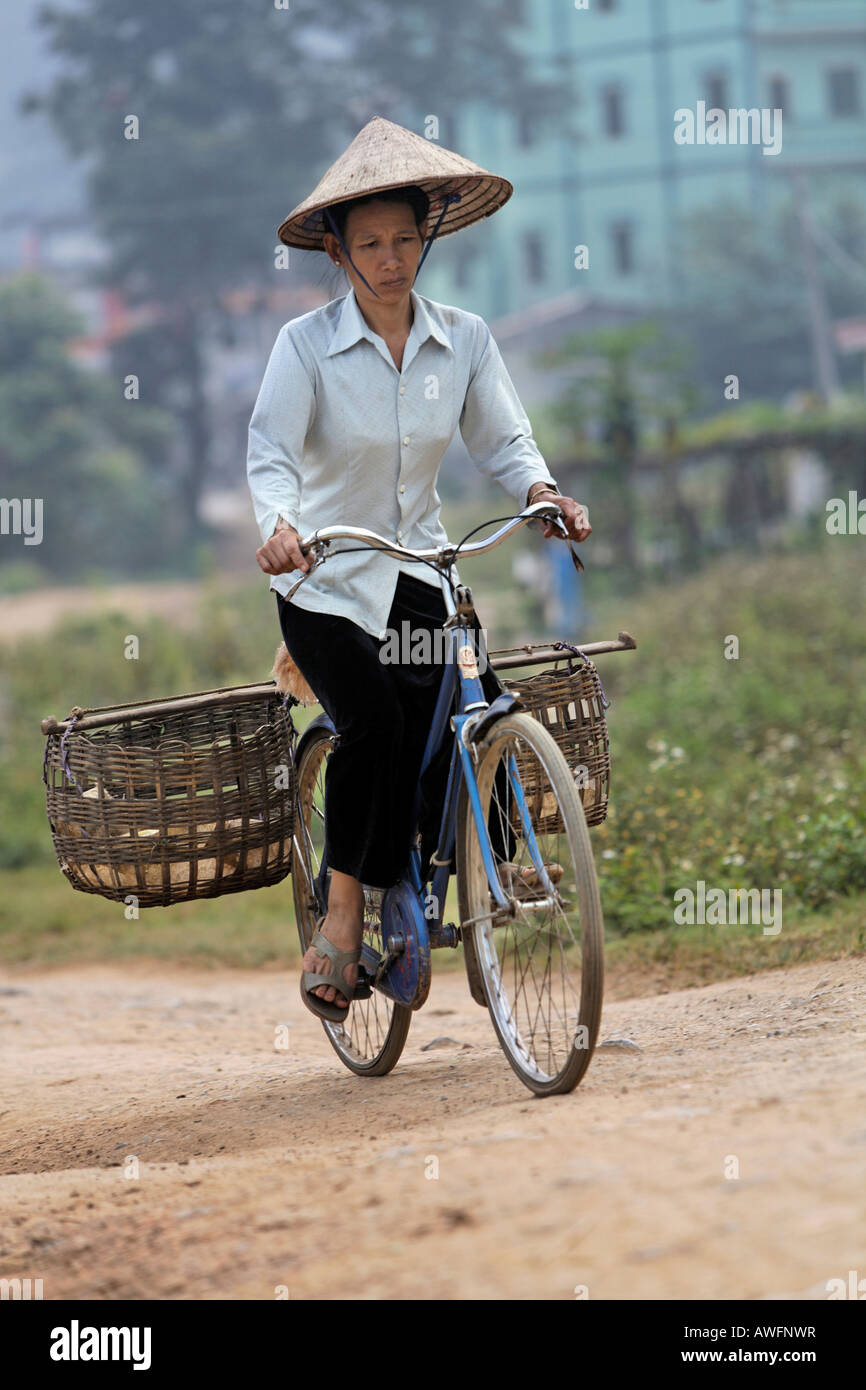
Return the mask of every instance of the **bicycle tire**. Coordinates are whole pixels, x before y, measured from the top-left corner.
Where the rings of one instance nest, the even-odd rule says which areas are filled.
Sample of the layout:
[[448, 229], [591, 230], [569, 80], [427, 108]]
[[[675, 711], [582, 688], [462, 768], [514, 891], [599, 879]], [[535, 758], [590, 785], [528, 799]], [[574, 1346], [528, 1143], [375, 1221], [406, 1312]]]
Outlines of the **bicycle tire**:
[[[484, 817], [504, 815], [494, 790], [495, 772], [518, 739], [522, 744], [522, 755], [536, 757], [542, 774], [538, 782], [545, 798], [555, 797], [565, 830], [555, 832], [557, 864], [567, 848], [569, 859], [553, 898], [537, 890], [535, 898], [516, 889], [508, 892], [509, 916], [492, 917], [493, 902], [465, 783], [458, 804], [457, 843], [458, 898], [467, 968], [474, 998], [480, 983], [497, 1037], [513, 1070], [530, 1090], [541, 1096], [571, 1092], [587, 1071], [597, 1040], [603, 997], [603, 918], [590, 839], [582, 804], [566, 760], [550, 734], [529, 714], [513, 713], [498, 720], [480, 747], [476, 774]], [[531, 962], [533, 930], [537, 939], [547, 936], [546, 979], [551, 958], [551, 936], [555, 937], [563, 963], [572, 947], [579, 943], [580, 967], [579, 1005], [572, 1012], [566, 1006], [566, 989], [563, 983], [563, 1019], [554, 1026], [548, 1005], [548, 1033], [562, 1033], [555, 1050], [562, 1064], [551, 1067], [554, 1050], [548, 1035], [546, 1063], [541, 1062], [535, 1037], [543, 1000], [533, 1016], [528, 1001], [518, 997]], [[538, 917], [545, 901], [558, 924], [555, 932], [532, 926], [530, 918]], [[510, 998], [505, 964], [508, 932], [513, 932], [514, 998]], [[521, 946], [530, 958], [517, 984]], [[575, 998], [573, 962], [563, 972]], [[554, 834], [538, 835], [539, 850], [546, 850]], [[580, 943], [573, 938], [574, 908], [579, 915]], [[512, 810], [506, 814], [513, 829]]]

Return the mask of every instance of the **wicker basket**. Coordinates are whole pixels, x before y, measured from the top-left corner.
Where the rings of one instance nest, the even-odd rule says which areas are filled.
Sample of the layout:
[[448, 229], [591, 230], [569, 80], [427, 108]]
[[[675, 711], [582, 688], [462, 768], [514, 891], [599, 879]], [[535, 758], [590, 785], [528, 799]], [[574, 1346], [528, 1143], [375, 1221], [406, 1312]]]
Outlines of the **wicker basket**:
[[[607, 702], [595, 665], [584, 657], [578, 657], [584, 663], [578, 666], [571, 657], [566, 669], [547, 670], [515, 680], [500, 679], [505, 688], [518, 692], [527, 711], [551, 733], [573, 771], [588, 825], [599, 825], [607, 815], [610, 783], [610, 752], [605, 710]], [[555, 833], [564, 829], [562, 819], [548, 784], [536, 786], [540, 771], [536, 760], [523, 758], [518, 754], [518, 768], [536, 829], [541, 832]]]
[[135, 898], [139, 906], [162, 906], [275, 884], [290, 873], [295, 800], [294, 725], [273, 685], [241, 687], [137, 705], [85, 711], [75, 709], [67, 722], [43, 721], [47, 739], [44, 762], [47, 812], [59, 865], [74, 888], [120, 902]]

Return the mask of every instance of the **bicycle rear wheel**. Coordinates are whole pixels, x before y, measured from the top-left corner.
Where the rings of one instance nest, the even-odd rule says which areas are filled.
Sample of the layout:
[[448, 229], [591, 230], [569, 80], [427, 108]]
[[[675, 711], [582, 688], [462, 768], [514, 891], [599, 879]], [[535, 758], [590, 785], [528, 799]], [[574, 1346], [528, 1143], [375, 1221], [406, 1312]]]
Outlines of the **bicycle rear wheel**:
[[[313, 884], [320, 868], [324, 843], [324, 786], [327, 761], [334, 745], [334, 734], [324, 726], [307, 735], [296, 770], [298, 789], [298, 812], [293, 849], [292, 877], [295, 913], [302, 951], [306, 951], [316, 929], [318, 910]], [[357, 1075], [376, 1076], [389, 1072], [397, 1063], [404, 1047], [412, 1015], [412, 1009], [394, 1003], [375, 988], [370, 998], [355, 1000], [348, 1006], [345, 1022], [335, 1023], [322, 1019], [325, 1033], [343, 1063]], [[370, 947], [377, 957], [383, 953], [379, 912], [381, 894], [367, 889], [363, 943], [366, 956]]]
[[[499, 719], [482, 745], [476, 773], [483, 816], [495, 839], [494, 861], [508, 901], [507, 909], [498, 908], [491, 892], [466, 787], [462, 788], [457, 823], [457, 873], [462, 932], [470, 978], [480, 979], [493, 1024], [510, 1065], [527, 1087], [540, 1096], [572, 1091], [587, 1070], [597, 1039], [603, 996], [603, 919], [591, 846], [583, 808], [567, 762], [549, 733], [531, 715], [516, 713]], [[523, 792], [540, 862], [547, 867], [550, 887], [541, 883], [508, 771], [516, 775]]]

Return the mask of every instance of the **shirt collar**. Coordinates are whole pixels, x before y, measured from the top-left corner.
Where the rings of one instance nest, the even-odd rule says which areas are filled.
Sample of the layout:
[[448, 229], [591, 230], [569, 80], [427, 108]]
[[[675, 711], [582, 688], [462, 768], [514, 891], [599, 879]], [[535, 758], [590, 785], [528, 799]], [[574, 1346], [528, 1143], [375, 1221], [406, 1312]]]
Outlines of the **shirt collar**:
[[[338, 321], [326, 356], [330, 357], [350, 347], [364, 337], [375, 344], [376, 336], [362, 316], [353, 287], [344, 298]], [[412, 289], [410, 295], [414, 311], [414, 318], [409, 337], [415, 337], [418, 347], [431, 336], [442, 345], [453, 352], [453, 346], [446, 332], [429, 311], [419, 295]]]

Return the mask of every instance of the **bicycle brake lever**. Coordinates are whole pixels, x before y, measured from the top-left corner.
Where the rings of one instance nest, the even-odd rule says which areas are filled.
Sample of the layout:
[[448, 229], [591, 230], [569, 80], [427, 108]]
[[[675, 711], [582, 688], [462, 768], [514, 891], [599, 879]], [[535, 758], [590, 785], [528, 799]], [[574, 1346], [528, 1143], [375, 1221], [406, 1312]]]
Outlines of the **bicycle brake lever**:
[[574, 567], [580, 573], [584, 572], [584, 567], [569, 535], [566, 527], [560, 515], [548, 519], [549, 519], [561, 536], [567, 542]]
[[573, 565], [578, 573], [583, 573], [585, 568], [571, 539], [566, 537]]
[[294, 583], [285, 597], [285, 601], [289, 601], [297, 590], [324, 560], [327, 557], [323, 554], [316, 554], [308, 571], [302, 574], [300, 578]]

